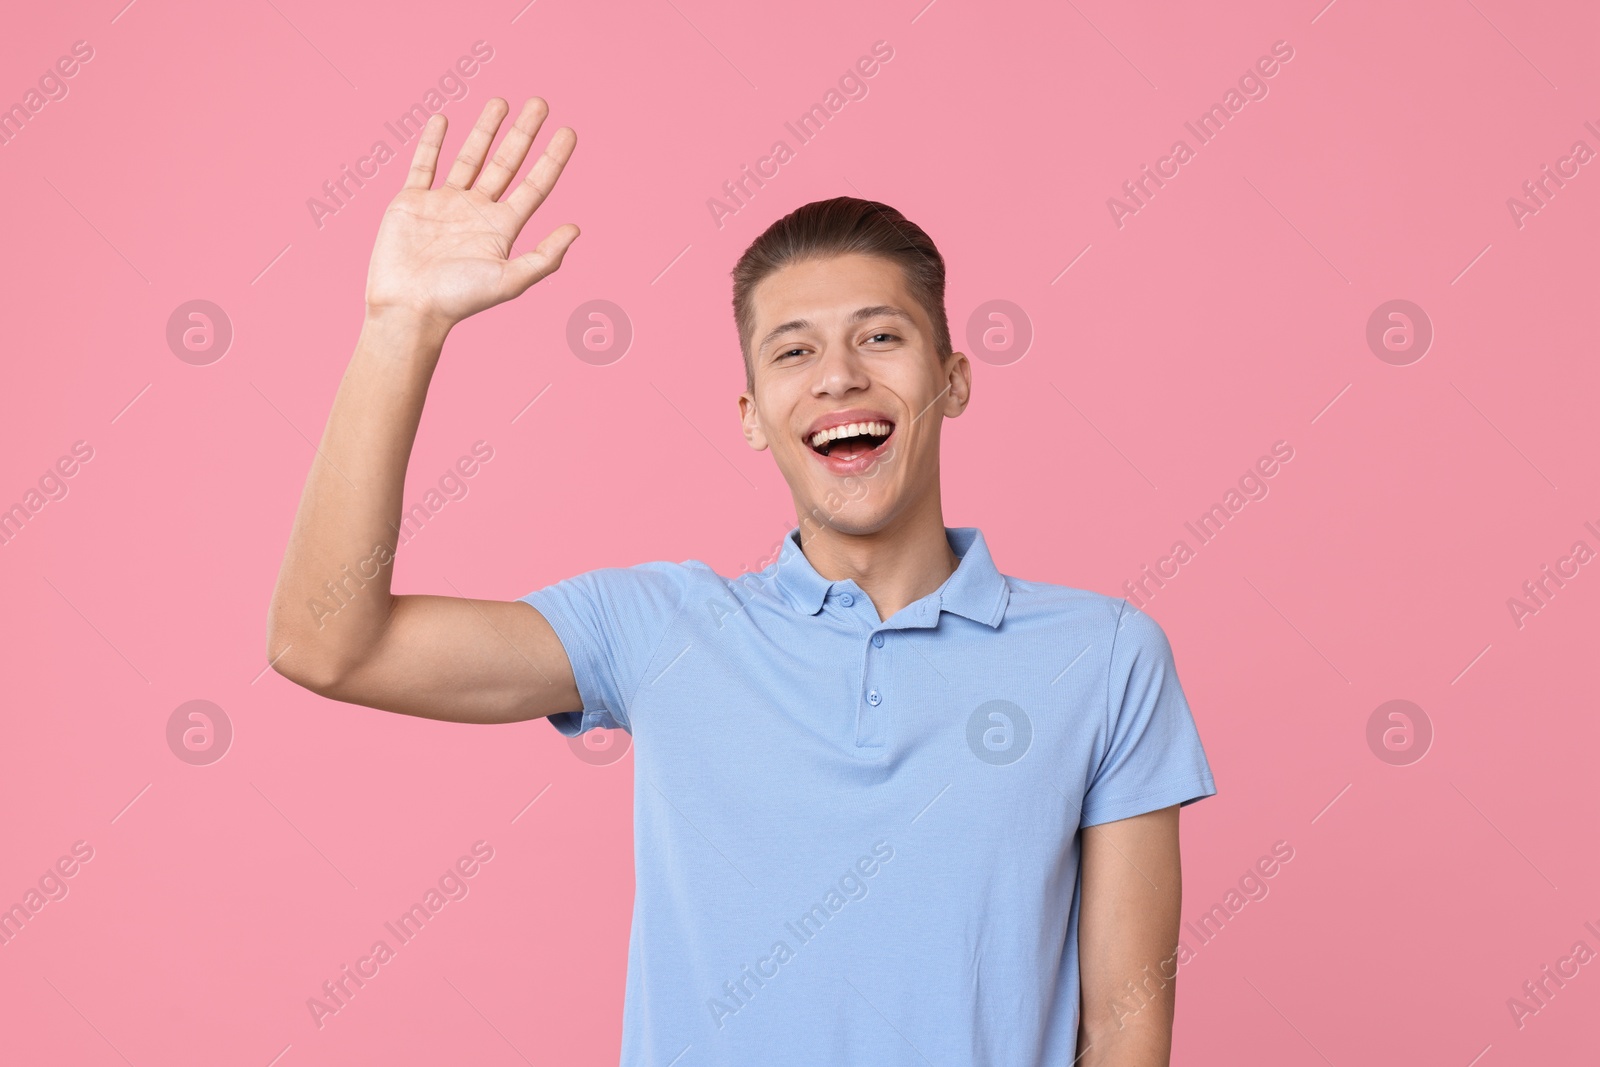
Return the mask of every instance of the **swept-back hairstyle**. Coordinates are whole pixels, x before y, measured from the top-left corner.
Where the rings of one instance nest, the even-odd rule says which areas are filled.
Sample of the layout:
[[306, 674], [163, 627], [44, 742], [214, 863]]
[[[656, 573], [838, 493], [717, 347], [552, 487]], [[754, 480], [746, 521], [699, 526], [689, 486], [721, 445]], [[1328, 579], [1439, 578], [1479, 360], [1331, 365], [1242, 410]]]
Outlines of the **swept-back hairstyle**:
[[931, 319], [937, 353], [943, 361], [952, 351], [945, 305], [945, 262], [929, 235], [894, 208], [882, 203], [847, 196], [808, 203], [775, 222], [751, 243], [733, 269], [733, 309], [745, 365], [747, 390], [753, 390], [754, 289], [766, 276], [797, 261], [854, 253], [880, 256], [901, 265], [909, 293]]

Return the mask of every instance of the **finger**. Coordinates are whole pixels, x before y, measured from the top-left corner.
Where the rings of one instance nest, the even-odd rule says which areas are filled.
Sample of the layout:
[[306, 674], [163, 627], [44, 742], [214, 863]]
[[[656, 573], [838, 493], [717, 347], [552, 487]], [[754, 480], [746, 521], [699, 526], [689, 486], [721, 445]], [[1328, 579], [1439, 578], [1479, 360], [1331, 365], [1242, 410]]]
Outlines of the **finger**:
[[494, 136], [509, 109], [509, 105], [501, 98], [495, 97], [487, 101], [483, 112], [467, 138], [446, 179], [445, 184], [462, 190], [469, 188], [482, 165]]
[[489, 164], [478, 178], [474, 187], [492, 200], [497, 200], [510, 184], [523, 163], [529, 148], [548, 114], [548, 104], [542, 99], [534, 96], [525, 103], [521, 113], [501, 143]]
[[503, 299], [511, 299], [520, 294], [536, 282], [552, 273], [559, 268], [567, 250], [581, 232], [576, 225], [568, 223], [551, 232], [534, 250], [508, 261], [505, 270], [505, 285]]
[[448, 122], [441, 112], [429, 117], [424, 126], [403, 189], [429, 189], [434, 179], [439, 152], [443, 142]]
[[506, 201], [514, 210], [518, 227], [524, 224], [545, 199], [559, 178], [576, 145], [576, 133], [567, 127], [562, 127], [555, 134], [524, 180], [512, 192]]

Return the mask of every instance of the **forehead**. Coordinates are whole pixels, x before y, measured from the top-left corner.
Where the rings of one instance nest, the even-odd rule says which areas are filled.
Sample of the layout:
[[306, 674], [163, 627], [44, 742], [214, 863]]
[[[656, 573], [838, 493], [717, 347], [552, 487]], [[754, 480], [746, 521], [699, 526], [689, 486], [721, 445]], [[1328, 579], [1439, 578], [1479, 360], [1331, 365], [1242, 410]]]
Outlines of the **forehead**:
[[902, 267], [894, 261], [881, 256], [852, 254], [812, 259], [790, 263], [764, 278], [752, 291], [753, 332], [756, 343], [776, 324], [794, 319], [806, 319], [822, 325], [831, 319], [842, 319], [862, 306], [887, 305], [904, 308], [922, 323], [926, 314], [911, 296]]

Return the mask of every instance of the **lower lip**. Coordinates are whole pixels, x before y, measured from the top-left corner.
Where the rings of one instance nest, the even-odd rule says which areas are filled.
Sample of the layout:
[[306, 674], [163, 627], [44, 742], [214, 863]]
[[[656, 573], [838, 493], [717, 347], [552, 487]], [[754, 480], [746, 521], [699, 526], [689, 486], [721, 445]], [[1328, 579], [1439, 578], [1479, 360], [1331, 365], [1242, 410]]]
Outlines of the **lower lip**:
[[807, 446], [807, 451], [832, 474], [842, 477], [864, 473], [886, 455], [895, 439], [893, 430], [890, 435], [877, 447], [867, 452], [861, 453], [850, 459], [845, 459], [835, 456], [826, 456]]

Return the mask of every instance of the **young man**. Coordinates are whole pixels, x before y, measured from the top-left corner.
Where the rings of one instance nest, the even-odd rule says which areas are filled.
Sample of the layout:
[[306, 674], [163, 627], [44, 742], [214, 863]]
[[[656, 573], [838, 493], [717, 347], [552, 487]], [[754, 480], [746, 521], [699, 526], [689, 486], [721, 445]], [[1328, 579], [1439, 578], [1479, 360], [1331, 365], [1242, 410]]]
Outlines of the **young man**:
[[[561, 128], [522, 182], [510, 188], [548, 109], [531, 99], [491, 160], [485, 161], [508, 106], [491, 99], [440, 188], [431, 188], [446, 122], [430, 119], [406, 183], [381, 223], [367, 283], [367, 318], [310, 473], [270, 611], [268, 655], [286, 678], [333, 699], [432, 718], [485, 723], [544, 717], [569, 737], [595, 727], [624, 728], [634, 736], [636, 891], [624, 1008], [623, 1065], [960, 1064], [1156, 1067], [1169, 1061], [1181, 885], [1177, 811], [1216, 789], [1161, 628], [1121, 599], [1000, 574], [978, 529], [943, 526], [939, 474], [941, 428], [970, 402], [971, 364], [952, 348], [943, 303], [944, 263], [926, 233], [883, 204], [846, 198], [803, 206], [759, 236], [734, 269], [734, 310], [747, 370], [739, 407], [746, 441], [772, 453], [793, 494], [798, 519], [771, 566], [729, 580], [698, 561], [594, 569], [507, 602], [390, 594], [390, 561], [406, 465], [432, 370], [454, 322], [517, 295], [557, 267], [579, 230], [561, 225], [530, 254], [507, 260], [514, 239], [555, 182], [576, 141]], [[383, 563], [329, 619], [310, 606], [351, 559]]]

